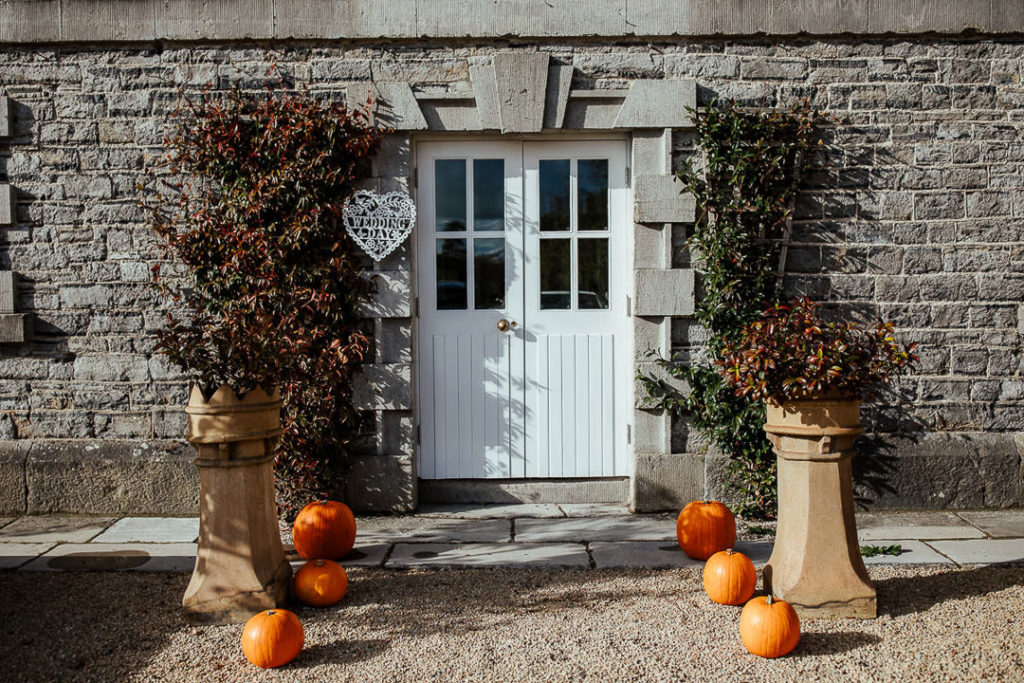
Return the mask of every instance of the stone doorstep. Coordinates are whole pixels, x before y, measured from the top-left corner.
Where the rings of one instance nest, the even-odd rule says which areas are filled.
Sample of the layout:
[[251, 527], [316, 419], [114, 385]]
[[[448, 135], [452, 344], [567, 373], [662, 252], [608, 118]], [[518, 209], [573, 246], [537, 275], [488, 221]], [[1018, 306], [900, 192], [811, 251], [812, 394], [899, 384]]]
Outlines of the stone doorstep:
[[107, 529], [117, 519], [112, 517], [39, 516], [26, 516], [18, 519], [0, 528], [0, 543], [86, 543]]
[[422, 504], [417, 509], [415, 517], [434, 518], [471, 519], [554, 518], [561, 518], [565, 515], [557, 504], [511, 504], [481, 505], [471, 504], [449, 505]]
[[70, 543], [58, 545], [23, 566], [23, 571], [121, 571], [128, 570], [145, 571], [188, 572], [194, 568], [197, 545], [192, 543], [124, 544]]
[[450, 543], [471, 542], [491, 542], [498, 543], [511, 541], [512, 524], [510, 519], [457, 519], [401, 518], [397, 519], [381, 518], [371, 518], [360, 522], [357, 528], [357, 539], [364, 542], [375, 543], [418, 542]]
[[517, 543], [616, 541], [653, 541], [676, 542], [675, 521], [667, 518], [635, 517], [612, 518], [608, 517], [600, 518], [570, 518], [558, 520], [516, 519], [515, 538]]
[[127, 517], [119, 520], [105, 531], [94, 538], [92, 543], [193, 543], [197, 541], [199, 533], [199, 519], [195, 517], [177, 518], [159, 518]]
[[460, 567], [465, 568], [488, 567], [544, 569], [560, 569], [569, 568], [586, 569], [590, 567], [590, 558], [584, 545], [568, 543], [536, 544], [496, 544], [488, 543], [457, 545], [451, 544], [408, 544], [398, 543], [394, 548], [384, 568], [429, 567]]

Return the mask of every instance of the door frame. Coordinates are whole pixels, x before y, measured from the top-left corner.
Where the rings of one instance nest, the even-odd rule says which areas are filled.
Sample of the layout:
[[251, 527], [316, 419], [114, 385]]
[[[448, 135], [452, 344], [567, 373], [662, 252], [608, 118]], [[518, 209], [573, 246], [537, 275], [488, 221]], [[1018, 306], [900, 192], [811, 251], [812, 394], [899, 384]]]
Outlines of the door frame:
[[[626, 233], [623, 243], [626, 251], [619, 265], [619, 275], [626, 283], [626, 320], [633, 321], [634, 229], [632, 211], [634, 201], [632, 185], [629, 181], [632, 175], [632, 136], [627, 133], [581, 133], [577, 131], [559, 131], [554, 133], [509, 135], [422, 133], [410, 137], [410, 171], [413, 179], [411, 194], [416, 206], [420, 206], [419, 190], [420, 144], [425, 143], [497, 143], [501, 142], [538, 143], [550, 142], [557, 143], [618, 142], [623, 145], [626, 180], [625, 215], [620, 229]], [[418, 222], [410, 238], [412, 276], [410, 280], [414, 305], [411, 329], [412, 345], [412, 388], [413, 416], [416, 433], [414, 456], [415, 477], [420, 477], [419, 467], [422, 445], [421, 440], [423, 412], [420, 400], [419, 383], [421, 364], [420, 333], [420, 232]], [[616, 405], [614, 419], [623, 425], [625, 432], [622, 452], [616, 455], [615, 462], [622, 462], [622, 473], [606, 477], [586, 477], [576, 480], [589, 481], [626, 478], [630, 480], [634, 477], [635, 465], [633, 432], [634, 388], [630, 380], [619, 390], [624, 396]], [[622, 330], [622, 348], [615, 353], [616, 377], [632, 377], [635, 339], [632, 328], [627, 321]], [[508, 479], [471, 479], [467, 481], [484, 481], [494, 484], [505, 482], [549, 481], [571, 483], [574, 478], [532, 478], [528, 476]], [[448, 479], [439, 481], [458, 482], [462, 479]], [[433, 234], [426, 238], [433, 240]]]

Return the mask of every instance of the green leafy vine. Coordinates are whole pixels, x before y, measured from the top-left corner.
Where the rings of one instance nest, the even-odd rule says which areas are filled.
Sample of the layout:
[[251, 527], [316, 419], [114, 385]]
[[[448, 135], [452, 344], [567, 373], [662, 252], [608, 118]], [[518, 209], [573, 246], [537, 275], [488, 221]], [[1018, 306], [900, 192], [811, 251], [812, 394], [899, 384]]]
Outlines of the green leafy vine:
[[705, 355], [695, 360], [655, 358], [663, 373], [684, 383], [688, 390], [678, 391], [670, 381], [653, 375], [640, 375], [649, 401], [679, 417], [688, 415], [694, 427], [728, 458], [728, 485], [739, 492], [741, 500], [736, 510], [746, 518], [772, 519], [776, 509], [775, 457], [761, 427], [765, 420], [763, 402], [734, 394], [713, 364], [743, 327], [760, 316], [766, 305], [781, 300], [780, 256], [802, 174], [812, 152], [821, 144], [814, 132], [819, 115], [805, 104], [788, 111], [745, 111], [733, 103], [725, 106], [711, 105], [699, 112], [695, 111], [697, 159], [686, 163], [678, 173], [685, 192], [693, 194], [697, 208], [695, 226], [687, 244], [699, 269], [700, 295], [694, 317], [710, 333]]

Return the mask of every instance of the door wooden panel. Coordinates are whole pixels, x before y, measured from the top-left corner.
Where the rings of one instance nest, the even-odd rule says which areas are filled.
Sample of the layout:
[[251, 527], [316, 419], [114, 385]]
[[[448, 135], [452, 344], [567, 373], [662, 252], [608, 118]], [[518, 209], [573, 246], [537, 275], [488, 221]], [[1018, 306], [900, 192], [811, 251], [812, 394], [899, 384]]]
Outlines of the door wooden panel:
[[[511, 142], [422, 143], [416, 151], [419, 177], [417, 243], [419, 457], [421, 478], [617, 477], [626, 473], [626, 419], [630, 397], [627, 300], [630, 250], [625, 179], [625, 142], [597, 143], [533, 143]], [[495, 188], [504, 189], [500, 209]], [[510, 326], [499, 332], [502, 320]]]

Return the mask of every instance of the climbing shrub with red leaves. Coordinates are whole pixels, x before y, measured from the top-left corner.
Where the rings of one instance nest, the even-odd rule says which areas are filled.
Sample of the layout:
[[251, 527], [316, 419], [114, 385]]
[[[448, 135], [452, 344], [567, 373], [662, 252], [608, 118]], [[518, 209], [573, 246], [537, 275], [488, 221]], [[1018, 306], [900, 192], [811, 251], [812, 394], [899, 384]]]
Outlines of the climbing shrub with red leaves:
[[173, 113], [165, 144], [167, 156], [158, 174], [161, 189], [151, 203], [151, 225], [166, 246], [168, 257], [187, 266], [189, 278], [161, 277], [154, 268], [154, 282], [177, 303], [158, 339], [157, 348], [207, 393], [226, 382], [241, 394], [259, 386], [279, 386], [282, 392], [284, 433], [276, 452], [275, 471], [279, 506], [289, 516], [310, 499], [332, 494], [347, 445], [356, 432], [358, 416], [352, 405], [352, 383], [371, 342], [360, 328], [360, 307], [369, 294], [358, 250], [340, 223], [342, 208], [379, 147], [382, 131], [371, 125], [364, 112], [301, 94], [271, 91], [261, 95], [232, 94], [188, 99]]
[[740, 334], [723, 345], [721, 358], [716, 361], [720, 373], [734, 389], [737, 396], [780, 402], [824, 395], [836, 395], [861, 398], [861, 394], [892, 382], [901, 373], [912, 368], [918, 359], [915, 353], [916, 343], [902, 344], [895, 340], [893, 323], [878, 321], [873, 327], [864, 328], [851, 321], [825, 321], [817, 315], [816, 305], [805, 297], [787, 304], [775, 303], [766, 308], [761, 317], [742, 328]]

